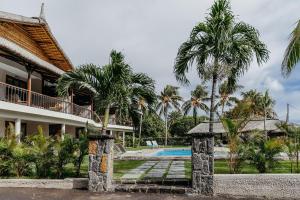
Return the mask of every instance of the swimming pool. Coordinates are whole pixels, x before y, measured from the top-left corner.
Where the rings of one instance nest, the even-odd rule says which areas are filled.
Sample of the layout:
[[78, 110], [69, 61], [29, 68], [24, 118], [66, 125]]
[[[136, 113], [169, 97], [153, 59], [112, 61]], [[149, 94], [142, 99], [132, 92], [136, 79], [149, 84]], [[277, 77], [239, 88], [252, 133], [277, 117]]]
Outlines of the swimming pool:
[[159, 151], [153, 155], [156, 156], [160, 157], [163, 156], [191, 156], [191, 150], [189, 149], [166, 149]]
[[[191, 156], [191, 149], [162, 149], [164, 150], [159, 150], [159, 151], [153, 154], [152, 155], [152, 156], [159, 157], [187, 157]], [[229, 155], [228, 154], [227, 152], [215, 151], [214, 154], [215, 158], [225, 158]]]

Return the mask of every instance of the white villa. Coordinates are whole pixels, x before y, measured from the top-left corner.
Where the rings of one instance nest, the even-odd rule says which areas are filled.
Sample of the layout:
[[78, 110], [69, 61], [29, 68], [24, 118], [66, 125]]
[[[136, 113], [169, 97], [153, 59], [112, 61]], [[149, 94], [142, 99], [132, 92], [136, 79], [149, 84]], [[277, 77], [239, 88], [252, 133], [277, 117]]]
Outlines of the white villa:
[[[87, 122], [97, 127], [101, 127], [101, 119], [94, 112], [93, 102], [91, 96], [88, 92], [78, 91], [71, 91], [69, 98], [65, 99], [57, 97], [56, 90], [56, 82], [60, 75], [75, 68], [52, 34], [44, 16], [42, 7], [40, 16], [31, 18], [4, 12], [0, 12], [0, 137], [3, 137], [9, 124], [14, 124], [16, 134], [17, 134], [20, 141], [25, 136], [37, 132], [37, 127], [42, 126], [45, 134], [50, 136], [59, 135], [63, 136], [64, 132], [70, 134], [76, 137], [80, 131], [85, 127]], [[133, 128], [129, 126], [116, 125], [113, 113], [112, 113], [108, 129], [112, 135], [122, 133], [124, 138], [125, 132], [132, 132]]]

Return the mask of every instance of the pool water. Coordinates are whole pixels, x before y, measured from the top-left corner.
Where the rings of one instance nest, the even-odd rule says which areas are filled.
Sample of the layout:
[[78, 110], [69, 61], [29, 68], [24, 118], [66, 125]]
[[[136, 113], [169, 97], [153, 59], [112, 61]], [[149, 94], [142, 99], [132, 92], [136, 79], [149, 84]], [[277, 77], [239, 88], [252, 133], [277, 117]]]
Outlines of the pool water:
[[[161, 150], [151, 156], [156, 156], [160, 157], [167, 156], [171, 156], [178, 157], [191, 156], [191, 149], [163, 149], [165, 150]], [[227, 152], [221, 152], [219, 151], [214, 153], [215, 158], [225, 158], [229, 155], [228, 154]]]
[[163, 150], [158, 152], [153, 155], [155, 156], [191, 156], [191, 150], [189, 149], [171, 149], [173, 150], [169, 149], [171, 150]]

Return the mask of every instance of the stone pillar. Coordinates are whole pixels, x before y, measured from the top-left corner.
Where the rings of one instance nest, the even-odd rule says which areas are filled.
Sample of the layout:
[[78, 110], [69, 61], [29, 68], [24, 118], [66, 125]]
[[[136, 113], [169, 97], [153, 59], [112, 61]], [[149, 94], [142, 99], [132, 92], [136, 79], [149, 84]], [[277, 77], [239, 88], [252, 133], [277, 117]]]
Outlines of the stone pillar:
[[21, 139], [21, 119], [17, 118], [15, 121], [15, 133], [17, 142], [20, 143]]
[[114, 141], [113, 136], [109, 135], [90, 135], [89, 138], [89, 170], [88, 168], [89, 183], [88, 187], [90, 191], [94, 192], [98, 192], [113, 191], [114, 189], [112, 184], [113, 176], [113, 149]]
[[214, 138], [212, 134], [206, 133], [208, 134], [193, 134], [192, 147], [192, 185], [194, 193], [200, 194], [203, 195], [213, 195], [214, 193], [213, 189], [214, 163]]

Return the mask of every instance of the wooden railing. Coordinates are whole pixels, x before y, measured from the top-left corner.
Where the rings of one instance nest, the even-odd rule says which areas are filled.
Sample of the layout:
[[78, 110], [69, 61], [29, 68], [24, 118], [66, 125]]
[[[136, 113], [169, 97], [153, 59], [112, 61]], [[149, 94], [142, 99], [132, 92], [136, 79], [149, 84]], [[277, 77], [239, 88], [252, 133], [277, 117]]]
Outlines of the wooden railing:
[[72, 114], [81, 117], [90, 119], [94, 119], [94, 115], [93, 111], [87, 108], [83, 107], [62, 99], [48, 96], [11, 85], [1, 82], [0, 83], [0, 100], [3, 101], [33, 107], [43, 109], [64, 113], [68, 114]]

